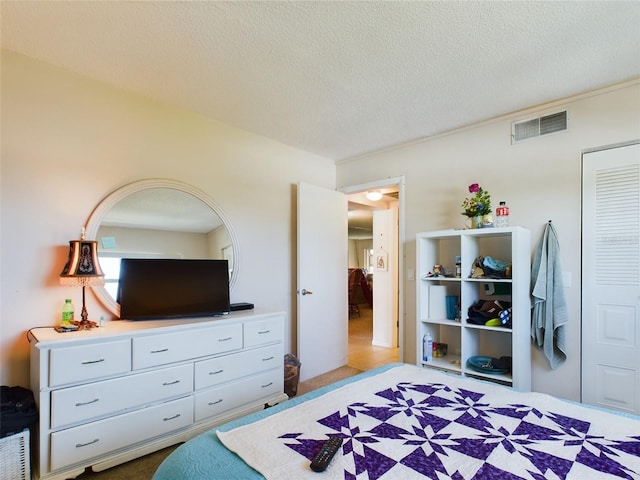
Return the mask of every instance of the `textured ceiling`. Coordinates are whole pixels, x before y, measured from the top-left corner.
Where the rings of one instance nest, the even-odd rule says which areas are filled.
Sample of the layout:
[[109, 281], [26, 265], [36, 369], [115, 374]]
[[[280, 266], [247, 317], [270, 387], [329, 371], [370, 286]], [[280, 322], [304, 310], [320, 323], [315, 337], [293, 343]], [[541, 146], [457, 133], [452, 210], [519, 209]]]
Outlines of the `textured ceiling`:
[[143, 1], [139, 2], [1, 1], [2, 48], [43, 60], [170, 104], [183, 107], [266, 137], [337, 160], [422, 138], [485, 119], [640, 76], [640, 2], [597, 1], [579, 2], [449, 2], [349, 2], [291, 2]]

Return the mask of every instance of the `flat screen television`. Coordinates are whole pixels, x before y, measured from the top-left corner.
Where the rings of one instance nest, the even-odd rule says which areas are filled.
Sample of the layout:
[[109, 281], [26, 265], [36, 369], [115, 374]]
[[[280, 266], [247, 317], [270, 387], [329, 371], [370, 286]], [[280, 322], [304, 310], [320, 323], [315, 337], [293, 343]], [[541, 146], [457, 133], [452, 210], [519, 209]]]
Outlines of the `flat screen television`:
[[121, 263], [117, 300], [120, 305], [120, 318], [129, 320], [164, 319], [186, 317], [202, 317], [228, 314], [230, 307], [228, 260], [190, 259], [156, 259], [122, 258]]

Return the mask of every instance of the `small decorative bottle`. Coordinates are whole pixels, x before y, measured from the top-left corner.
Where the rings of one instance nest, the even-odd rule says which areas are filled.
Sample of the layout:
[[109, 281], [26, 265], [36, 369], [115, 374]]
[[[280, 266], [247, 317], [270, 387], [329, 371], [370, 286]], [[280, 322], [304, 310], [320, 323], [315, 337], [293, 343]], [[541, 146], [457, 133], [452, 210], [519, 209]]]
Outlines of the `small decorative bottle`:
[[430, 334], [428, 333], [423, 336], [423, 360], [426, 362], [431, 362], [433, 354], [433, 340]]
[[74, 306], [71, 299], [65, 299], [65, 302], [62, 311], [61, 323], [64, 325], [68, 325], [74, 321]]
[[500, 206], [496, 208], [496, 227], [509, 227], [509, 207], [507, 206], [505, 201], [500, 201]]

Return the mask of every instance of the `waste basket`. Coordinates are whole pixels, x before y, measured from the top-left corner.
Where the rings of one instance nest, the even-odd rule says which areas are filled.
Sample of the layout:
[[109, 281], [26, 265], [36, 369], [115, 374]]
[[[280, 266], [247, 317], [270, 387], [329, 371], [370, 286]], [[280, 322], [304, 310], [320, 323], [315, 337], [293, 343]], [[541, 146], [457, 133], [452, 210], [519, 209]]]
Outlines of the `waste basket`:
[[22, 432], [13, 434], [0, 438], [0, 477], [4, 480], [31, 480], [30, 454], [29, 447], [29, 429], [26, 429]]
[[289, 353], [284, 356], [284, 392], [290, 397], [296, 396], [297, 392], [301, 363], [295, 355]]

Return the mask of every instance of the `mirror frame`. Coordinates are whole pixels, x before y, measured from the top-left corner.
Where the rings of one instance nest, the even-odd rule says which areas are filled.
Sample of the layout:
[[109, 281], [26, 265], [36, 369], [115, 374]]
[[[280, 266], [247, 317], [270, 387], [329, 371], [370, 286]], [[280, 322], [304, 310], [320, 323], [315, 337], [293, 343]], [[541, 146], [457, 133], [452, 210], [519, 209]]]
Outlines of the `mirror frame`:
[[[233, 287], [237, 279], [240, 264], [239, 257], [238, 241], [230, 222], [219, 206], [204, 192], [188, 184], [178, 181], [160, 178], [152, 178], [132, 182], [124, 185], [111, 192], [99, 202], [90, 214], [85, 225], [85, 235], [88, 240], [97, 240], [97, 234], [101, 223], [108, 211], [118, 202], [131, 194], [145, 190], [162, 188], [175, 190], [189, 194], [203, 202], [219, 217], [229, 233], [233, 250], [234, 262], [233, 272], [229, 281], [230, 291]], [[115, 316], [119, 318], [119, 305], [116, 301], [107, 291], [104, 286], [97, 286], [92, 288], [99, 301]]]

